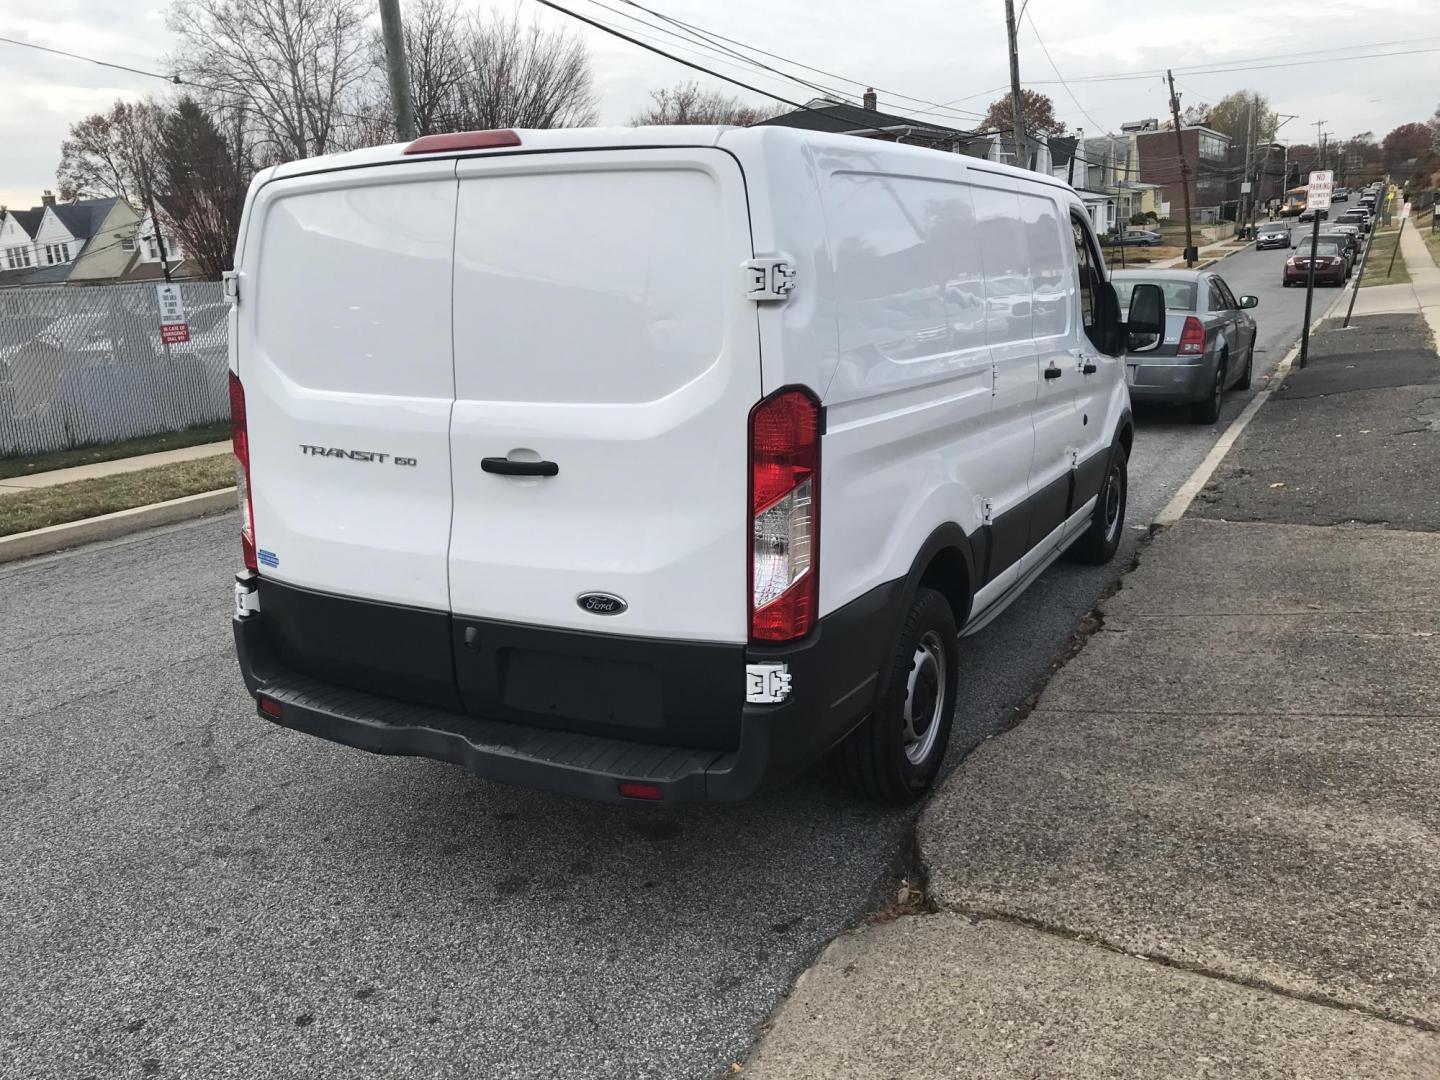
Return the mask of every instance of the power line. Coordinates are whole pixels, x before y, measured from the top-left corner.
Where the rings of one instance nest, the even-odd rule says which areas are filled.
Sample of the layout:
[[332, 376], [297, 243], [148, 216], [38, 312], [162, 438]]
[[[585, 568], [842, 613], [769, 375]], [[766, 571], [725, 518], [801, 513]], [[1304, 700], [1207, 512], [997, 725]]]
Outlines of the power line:
[[[801, 62], [704, 28], [644, 6], [635, 0], [620, 0], [628, 5], [635, 7], [669, 23], [695, 32], [709, 39], [721, 41], [811, 72], [857, 86], [866, 86], [887, 97], [931, 106], [938, 109], [948, 108], [944, 104], [886, 89]], [[953, 110], [976, 119], [982, 118], [982, 114], [967, 110]]]
[[[722, 74], [699, 64], [674, 55], [654, 45], [648, 44], [620, 30], [571, 10], [552, 0], [535, 0], [540, 4], [607, 33], [690, 68], [790, 106], [798, 110], [830, 116], [852, 124], [853, 119], [836, 113], [832, 110], [800, 103], [734, 78]], [[881, 135], [888, 135], [892, 133], [871, 125], [862, 125], [851, 130], [860, 131], [871, 131]], [[956, 132], [962, 135], [975, 134], [971, 132]]]
[[1069, 85], [1061, 74], [1038, 30], [1033, 18], [1028, 16], [1028, 1], [1021, 7], [1021, 13], [1027, 20], [1035, 37], [1052, 69], [1066, 91], [1084, 116], [1094, 124], [1097, 130], [1104, 130], [1104, 126], [1094, 119], [1084, 108]]
[[160, 79], [177, 84], [183, 83], [181, 77], [177, 74], [167, 75], [57, 49], [31, 42], [0, 36], [0, 42], [28, 48], [108, 68], [116, 69], [143, 76]]

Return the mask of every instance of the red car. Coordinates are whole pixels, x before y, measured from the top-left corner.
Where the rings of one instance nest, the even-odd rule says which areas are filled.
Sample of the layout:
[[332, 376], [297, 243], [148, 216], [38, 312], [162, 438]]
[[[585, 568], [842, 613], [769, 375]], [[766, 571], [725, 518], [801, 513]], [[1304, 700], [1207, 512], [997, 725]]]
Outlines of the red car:
[[[1316, 245], [1314, 276], [1315, 284], [1328, 283], [1339, 286], [1344, 284], [1347, 274], [1346, 258], [1339, 242], [1322, 238]], [[1307, 279], [1311, 257], [1311, 240], [1307, 238], [1297, 245], [1294, 254], [1286, 260], [1283, 276], [1283, 286], [1288, 287], [1295, 284], [1304, 285]]]

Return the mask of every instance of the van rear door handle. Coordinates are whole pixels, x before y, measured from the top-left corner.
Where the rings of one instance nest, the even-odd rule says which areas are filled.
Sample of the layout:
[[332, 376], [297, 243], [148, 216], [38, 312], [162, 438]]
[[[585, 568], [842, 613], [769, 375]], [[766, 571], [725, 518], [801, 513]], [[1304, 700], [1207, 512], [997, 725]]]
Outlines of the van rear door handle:
[[1093, 358], [1086, 357], [1082, 359], [1081, 373], [1087, 375], [1094, 374], [1098, 372], [1098, 367]]
[[558, 474], [558, 465], [551, 461], [522, 461], [512, 460], [506, 457], [484, 457], [481, 463], [482, 470], [488, 473], [513, 476], [540, 477], [551, 477]]
[[1063, 372], [1061, 368], [1057, 366], [1048, 366], [1044, 371], [1044, 378], [1049, 379], [1055, 379], [1060, 378]]

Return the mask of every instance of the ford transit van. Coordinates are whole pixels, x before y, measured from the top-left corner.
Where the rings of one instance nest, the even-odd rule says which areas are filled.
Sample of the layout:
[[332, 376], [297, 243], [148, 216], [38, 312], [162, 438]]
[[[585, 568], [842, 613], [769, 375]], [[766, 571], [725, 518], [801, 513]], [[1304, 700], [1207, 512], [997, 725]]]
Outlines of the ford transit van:
[[[241, 671], [265, 719], [371, 752], [434, 757], [495, 780], [604, 800], [737, 800], [828, 755], [859, 794], [900, 803], [924, 793], [940, 769], [955, 709], [963, 636], [979, 630], [1068, 548], [1092, 563], [1112, 557], [1123, 529], [1132, 423], [1120, 352], [1126, 330], [1083, 204], [1063, 182], [987, 161], [855, 137], [768, 126], [470, 132], [269, 168], [252, 183], [229, 276], [232, 405], [245, 569], [236, 579], [234, 629]], [[1159, 290], [1136, 289], [1128, 330], [1155, 333], [1164, 323]]]

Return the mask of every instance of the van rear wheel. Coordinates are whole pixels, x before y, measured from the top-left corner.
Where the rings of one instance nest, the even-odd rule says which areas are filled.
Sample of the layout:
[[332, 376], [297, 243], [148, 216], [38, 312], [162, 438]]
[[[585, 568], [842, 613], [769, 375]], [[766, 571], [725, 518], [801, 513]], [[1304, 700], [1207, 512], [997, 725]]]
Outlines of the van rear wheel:
[[932, 589], [919, 589], [901, 630], [885, 690], [870, 717], [835, 749], [833, 765], [842, 782], [853, 792], [878, 801], [900, 805], [911, 803], [928, 791], [940, 771], [951, 731], [958, 687], [958, 633], [953, 612], [944, 596]]

